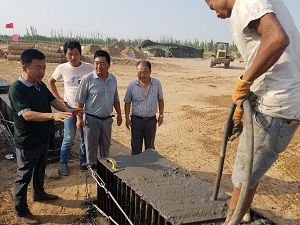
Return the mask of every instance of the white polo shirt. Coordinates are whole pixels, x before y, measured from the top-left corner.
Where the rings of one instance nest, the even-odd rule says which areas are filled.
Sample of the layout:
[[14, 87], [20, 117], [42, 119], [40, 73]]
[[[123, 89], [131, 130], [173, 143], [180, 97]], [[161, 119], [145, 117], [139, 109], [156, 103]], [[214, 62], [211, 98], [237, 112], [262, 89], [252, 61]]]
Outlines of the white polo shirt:
[[79, 84], [83, 76], [87, 74], [92, 72], [94, 70], [94, 66], [89, 63], [83, 62], [82, 61], [80, 66], [76, 67], [71, 66], [69, 62], [61, 64], [60, 64], [55, 70], [52, 75], [53, 78], [58, 81], [58, 80], [63, 79], [64, 85], [64, 99], [71, 107], [75, 108], [75, 95], [79, 86]]

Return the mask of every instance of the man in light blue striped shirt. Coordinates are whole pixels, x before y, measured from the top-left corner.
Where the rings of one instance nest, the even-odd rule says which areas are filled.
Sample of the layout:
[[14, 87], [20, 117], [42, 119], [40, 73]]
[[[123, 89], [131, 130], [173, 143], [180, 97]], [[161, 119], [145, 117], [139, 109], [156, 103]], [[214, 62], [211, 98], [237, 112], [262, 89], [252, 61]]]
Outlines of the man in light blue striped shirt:
[[[134, 155], [142, 152], [143, 139], [145, 142], [145, 149], [152, 148], [150, 149], [155, 149], [154, 143], [155, 139], [156, 131], [156, 124], [157, 122], [159, 127], [163, 122], [164, 114], [164, 104], [163, 93], [161, 84], [159, 80], [152, 77], [150, 77], [151, 73], [151, 62], [144, 60], [142, 60], [137, 63], [137, 80], [133, 81], [128, 85], [124, 100], [125, 104], [125, 111], [126, 127], [130, 130], [131, 127], [131, 146], [132, 150], [131, 154]], [[157, 108], [159, 112], [158, 118], [156, 118]], [[131, 103], [132, 105], [132, 113], [130, 118]]]

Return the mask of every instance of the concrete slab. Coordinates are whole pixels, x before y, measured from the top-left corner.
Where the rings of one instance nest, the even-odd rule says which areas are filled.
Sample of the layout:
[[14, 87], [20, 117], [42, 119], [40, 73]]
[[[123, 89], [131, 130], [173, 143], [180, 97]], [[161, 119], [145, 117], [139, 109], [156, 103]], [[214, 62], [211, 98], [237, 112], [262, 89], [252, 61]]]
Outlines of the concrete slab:
[[225, 219], [227, 210], [227, 202], [228, 196], [224, 193], [219, 193], [219, 198], [217, 202], [210, 199], [213, 189], [213, 185], [192, 174], [163, 157], [153, 150], [147, 150], [138, 155], [124, 155], [114, 157], [117, 163], [119, 171], [115, 172], [111, 169], [110, 164], [104, 159], [100, 159], [100, 162], [113, 172], [120, 179], [133, 189], [140, 197], [155, 208], [166, 220], [172, 224], [195, 224], [201, 222], [207, 222]]

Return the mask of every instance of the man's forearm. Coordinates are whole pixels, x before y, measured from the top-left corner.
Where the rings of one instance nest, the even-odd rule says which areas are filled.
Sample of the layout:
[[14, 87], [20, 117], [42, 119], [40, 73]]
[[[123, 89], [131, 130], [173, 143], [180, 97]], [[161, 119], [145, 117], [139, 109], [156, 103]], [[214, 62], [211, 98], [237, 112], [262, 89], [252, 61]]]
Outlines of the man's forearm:
[[44, 113], [33, 111], [27, 111], [22, 114], [23, 117], [26, 121], [41, 122], [52, 120], [54, 120], [54, 114], [52, 113]]
[[[84, 105], [84, 104], [76, 102], [76, 108], [81, 109], [83, 109]], [[82, 119], [82, 115], [76, 115], [77, 119]]]
[[55, 85], [56, 81], [55, 79], [51, 77], [49, 80], [48, 85], [49, 83], [49, 88], [52, 93], [57, 99], [61, 101], [63, 99], [59, 94], [57, 90], [56, 83]]
[[164, 100], [160, 100], [158, 101], [159, 115], [163, 115], [164, 113]]
[[114, 105], [115, 110], [120, 117], [121, 113], [120, 102], [115, 102]]
[[125, 103], [124, 108], [125, 114], [125, 118], [128, 119], [129, 119], [130, 110], [131, 104], [132, 103]]
[[58, 110], [63, 112], [67, 112], [69, 108], [63, 103], [61, 101], [57, 100], [52, 103], [51, 104], [54, 108]]

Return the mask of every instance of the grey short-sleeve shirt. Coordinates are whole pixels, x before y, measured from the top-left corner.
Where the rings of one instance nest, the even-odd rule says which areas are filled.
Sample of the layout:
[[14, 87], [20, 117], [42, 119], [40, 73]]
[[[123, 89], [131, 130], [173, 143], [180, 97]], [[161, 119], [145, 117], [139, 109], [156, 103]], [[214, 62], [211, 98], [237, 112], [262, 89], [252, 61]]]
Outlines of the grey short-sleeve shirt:
[[128, 85], [124, 100], [125, 103], [132, 103], [132, 114], [137, 116], [146, 117], [150, 117], [155, 116], [157, 111], [158, 105], [158, 100], [163, 100], [163, 95], [162, 86], [159, 80], [155, 78], [151, 77], [150, 78], [151, 80], [149, 88], [147, 93], [146, 94], [137, 79], [133, 81]]
[[117, 87], [117, 81], [115, 76], [110, 73], [109, 72], [106, 81], [102, 81], [95, 72], [95, 71], [91, 73], [84, 76], [81, 81], [75, 96], [75, 101], [79, 103], [84, 104], [84, 113], [88, 113], [102, 117], [107, 117], [112, 113], [113, 109], [113, 104], [116, 102], [120, 102], [119, 99]]

